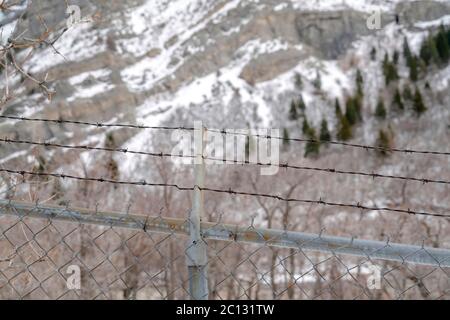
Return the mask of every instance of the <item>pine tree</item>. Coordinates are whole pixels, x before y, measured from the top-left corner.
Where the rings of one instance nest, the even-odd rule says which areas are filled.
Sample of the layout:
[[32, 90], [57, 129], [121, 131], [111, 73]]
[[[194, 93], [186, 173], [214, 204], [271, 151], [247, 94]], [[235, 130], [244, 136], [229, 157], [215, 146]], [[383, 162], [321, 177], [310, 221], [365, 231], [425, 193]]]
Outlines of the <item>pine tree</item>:
[[450, 47], [450, 29], [448, 29], [446, 33], [447, 37], [447, 41]]
[[396, 50], [395, 49], [393, 56], [393, 62], [396, 66], [398, 64], [399, 58], [399, 52]]
[[289, 120], [294, 121], [298, 120], [299, 116], [297, 110], [297, 105], [295, 101], [296, 100], [292, 100], [291, 102], [289, 114]]
[[431, 64], [431, 63], [440, 64], [441, 60], [441, 58], [438, 50], [436, 44], [436, 40], [432, 37], [430, 36], [422, 43], [420, 53], [420, 58], [424, 61], [427, 66]]
[[309, 135], [310, 131], [311, 128], [307, 119], [306, 115], [305, 115], [303, 120], [302, 129], [302, 133], [307, 136]]
[[343, 116], [340, 104], [338, 99], [336, 97], [335, 102], [335, 114], [337, 119], [340, 120], [341, 117]]
[[245, 151], [245, 159], [248, 160], [250, 159], [250, 151], [251, 153], [250, 146], [250, 141], [251, 137], [250, 136], [246, 136]]
[[419, 116], [427, 110], [427, 109], [423, 101], [423, 99], [419, 89], [416, 86], [416, 90], [414, 95], [413, 104], [413, 108], [414, 110], [417, 114]]
[[375, 62], [376, 58], [377, 51], [375, 47], [372, 47], [371, 51], [370, 52], [370, 57], [373, 62], [374, 60]]
[[411, 60], [412, 55], [407, 38], [405, 36], [403, 46], [403, 54], [405, 59], [407, 63], [408, 65], [409, 63], [410, 58]]
[[288, 148], [290, 144], [289, 137], [289, 133], [286, 127], [285, 129], [284, 127], [283, 132], [283, 146], [286, 150]]
[[430, 63], [432, 58], [431, 47], [430, 49], [429, 41], [424, 41], [421, 46], [420, 53], [420, 58], [425, 62], [426, 66], [429, 66]]
[[386, 77], [388, 65], [389, 63], [389, 57], [387, 52], [386, 52], [383, 59], [382, 66], [383, 75]]
[[357, 110], [355, 106], [355, 102], [353, 98], [349, 98], [347, 101], [346, 106], [346, 111], [345, 116], [347, 119], [350, 125], [353, 125], [357, 123], [358, 121], [358, 114]]
[[434, 38], [430, 38], [429, 41], [430, 41], [430, 45], [432, 57], [433, 62], [438, 65], [441, 63], [441, 59], [440, 54], [437, 47], [436, 41]]
[[384, 59], [382, 67], [383, 67], [383, 73], [385, 77], [385, 81], [386, 85], [389, 85], [389, 83], [398, 79], [399, 78], [396, 65], [394, 63], [390, 61], [387, 53], [386, 52]]
[[414, 82], [418, 80], [418, 59], [416, 56], [412, 56], [409, 60], [408, 67], [409, 65], [410, 77], [411, 81], [415, 81]]
[[447, 41], [450, 46], [450, 29], [448, 29], [446, 33], [447, 35]]
[[319, 72], [317, 70], [316, 75], [316, 77], [314, 81], [313, 82], [313, 86], [318, 90], [320, 90], [322, 85], [321, 76]]
[[295, 73], [294, 80], [295, 87], [300, 90], [303, 88], [303, 81], [301, 75], [299, 73]]
[[385, 119], [386, 117], [386, 109], [384, 105], [384, 103], [382, 99], [381, 98], [377, 104], [376, 110], [375, 112], [375, 116], [380, 119]]
[[337, 135], [337, 137], [339, 140], [346, 141], [351, 139], [353, 134], [352, 133], [352, 128], [346, 117], [341, 117], [340, 120], [339, 127]]
[[356, 82], [357, 92], [360, 97], [364, 96], [363, 95], [364, 80], [362, 74], [360, 70], [358, 69], [356, 73]]
[[391, 149], [392, 145], [392, 140], [388, 133], [386, 132], [382, 129], [380, 129], [379, 132], [376, 144], [378, 148], [379, 147], [383, 149], [380, 150], [379, 148], [378, 153], [382, 156], [387, 156], [389, 155], [389, 151], [385, 149]]
[[389, 83], [399, 79], [397, 68], [395, 64], [391, 62], [389, 62], [387, 66], [386, 83], [386, 85], [389, 85]]
[[309, 130], [308, 134], [308, 138], [313, 141], [308, 141], [305, 147], [305, 152], [304, 156], [307, 157], [312, 156], [316, 156], [319, 154], [320, 146], [320, 142], [317, 141], [317, 137], [316, 134], [315, 129], [311, 127]]
[[321, 123], [320, 138], [321, 142], [327, 142], [331, 141], [331, 135], [328, 128], [328, 124], [326, 119], [323, 119]]
[[411, 89], [407, 84], [404, 88], [403, 93], [403, 97], [405, 101], [409, 101], [412, 102], [413, 100], [413, 95]]
[[114, 137], [112, 133], [107, 133], [105, 140], [105, 147], [108, 148], [115, 148], [117, 147], [116, 144]]
[[436, 38], [436, 47], [439, 55], [441, 59], [442, 63], [446, 63], [449, 61], [450, 57], [450, 48], [445, 29], [444, 28], [442, 24]]
[[297, 102], [297, 106], [300, 111], [304, 112], [306, 108], [306, 105], [303, 99], [303, 97], [304, 96], [300, 95], [298, 100]]
[[355, 109], [357, 117], [357, 122], [361, 122], [362, 120], [362, 109], [363, 97], [358, 95], [357, 96], [353, 98], [353, 102]]
[[404, 110], [404, 105], [402, 97], [399, 89], [397, 88], [394, 95], [393, 101], [393, 105], [399, 110]]

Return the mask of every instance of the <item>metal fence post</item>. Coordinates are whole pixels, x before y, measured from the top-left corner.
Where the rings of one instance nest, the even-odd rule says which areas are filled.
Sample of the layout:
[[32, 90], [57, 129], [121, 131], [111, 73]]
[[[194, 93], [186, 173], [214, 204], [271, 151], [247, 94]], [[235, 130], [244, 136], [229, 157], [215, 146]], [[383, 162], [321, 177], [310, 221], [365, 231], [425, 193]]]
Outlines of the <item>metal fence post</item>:
[[201, 220], [203, 216], [204, 204], [203, 193], [201, 189], [204, 187], [205, 166], [204, 159], [204, 141], [206, 137], [206, 131], [201, 122], [195, 122], [194, 138], [195, 150], [194, 170], [195, 178], [195, 185], [193, 195], [193, 206], [189, 216], [190, 234], [189, 241], [186, 252], [189, 278], [189, 291], [192, 299], [197, 300], [208, 300], [207, 262], [207, 247], [202, 235], [201, 224]]

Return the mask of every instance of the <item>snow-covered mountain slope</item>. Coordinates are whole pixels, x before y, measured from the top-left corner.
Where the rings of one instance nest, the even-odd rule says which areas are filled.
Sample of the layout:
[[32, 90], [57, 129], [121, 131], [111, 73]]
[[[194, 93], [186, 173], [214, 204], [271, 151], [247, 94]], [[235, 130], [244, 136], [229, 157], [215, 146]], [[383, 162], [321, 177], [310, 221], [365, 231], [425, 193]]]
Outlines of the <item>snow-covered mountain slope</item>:
[[[401, 115], [391, 115], [383, 124], [373, 116], [377, 101], [384, 95], [388, 101], [381, 65], [385, 53], [403, 52], [403, 38], [408, 39], [413, 52], [418, 53], [421, 42], [430, 31], [450, 22], [450, 1], [314, 0], [188, 0], [126, 1], [92, 2], [80, 1], [83, 19], [72, 27], [55, 44], [58, 54], [50, 46], [40, 50], [25, 63], [26, 69], [41, 78], [45, 76], [56, 92], [52, 101], [46, 101], [34, 83], [24, 82], [19, 96], [1, 109], [3, 114], [109, 122], [127, 122], [155, 125], [167, 124], [192, 126], [193, 120], [202, 119], [208, 127], [224, 128], [267, 127], [286, 129], [291, 136], [302, 136], [301, 122], [288, 120], [290, 103], [301, 95], [306, 105], [305, 113], [311, 125], [318, 131], [322, 120], [327, 118], [332, 136], [336, 137], [337, 123], [334, 107], [336, 98], [344, 105], [346, 97], [354, 95], [356, 70], [360, 69], [364, 79], [363, 123], [355, 129], [354, 141], [375, 144], [379, 127], [395, 126], [395, 144], [400, 147], [413, 146], [419, 149], [442, 149], [448, 138], [450, 67], [433, 71], [417, 84], [423, 89], [427, 80], [434, 91], [426, 97], [430, 109], [418, 120], [411, 111]], [[92, 131], [9, 121], [4, 121], [0, 128], [3, 134], [38, 139], [56, 139], [103, 144], [105, 140], [104, 130]], [[33, 2], [31, 12], [41, 12], [54, 25], [65, 25], [63, 5], [51, 0]], [[121, 145], [152, 149], [152, 140], [148, 130], [140, 133], [119, 131], [114, 134]], [[381, 10], [382, 30], [368, 30], [366, 20], [373, 10]], [[133, 175], [139, 158], [131, 156], [121, 162], [123, 173]], [[5, 162], [24, 155], [20, 150], [4, 147], [0, 152]], [[408, 82], [408, 71], [401, 53], [399, 71], [399, 87]], [[326, 164], [340, 149], [330, 148], [323, 152], [318, 160]], [[36, 21], [29, 18], [20, 22], [22, 29], [29, 25], [36, 28]], [[403, 169], [388, 164], [383, 170], [397, 172]], [[290, 152], [294, 158], [303, 158], [301, 149]], [[371, 53], [375, 47], [377, 55], [372, 60]], [[294, 79], [301, 76], [301, 87]], [[54, 6], [53, 13], [43, 9]]]

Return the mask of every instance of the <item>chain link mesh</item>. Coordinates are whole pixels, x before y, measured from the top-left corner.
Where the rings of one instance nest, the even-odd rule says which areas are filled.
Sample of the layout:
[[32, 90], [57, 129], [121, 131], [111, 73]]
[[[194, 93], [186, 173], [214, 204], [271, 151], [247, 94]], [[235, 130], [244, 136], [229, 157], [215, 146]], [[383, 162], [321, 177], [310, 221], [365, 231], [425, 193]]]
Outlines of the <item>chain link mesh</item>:
[[[165, 234], [143, 229], [129, 229], [113, 226], [110, 220], [106, 219], [98, 225], [86, 224], [77, 219], [62, 221], [51, 218], [35, 218], [31, 214], [24, 215], [12, 207], [10, 214], [0, 214], [0, 299], [190, 299], [189, 280], [187, 269], [187, 247], [188, 235], [182, 233], [179, 225], [169, 225]], [[378, 260], [369, 254], [358, 257], [336, 253], [337, 249], [330, 248], [329, 252], [316, 252], [306, 249], [308, 243], [300, 243], [294, 248], [283, 248], [272, 246], [274, 239], [266, 239], [262, 233], [257, 243], [246, 243], [239, 241], [223, 241], [204, 238], [208, 251], [207, 273], [210, 299], [448, 299], [450, 292], [450, 267], [437, 259], [437, 266], [430, 266]], [[163, 217], [153, 217], [150, 225], [167, 224]], [[73, 270], [79, 270], [79, 288], [73, 280], [78, 274]], [[423, 254], [425, 247], [420, 247], [415, 254]], [[251, 225], [248, 229], [259, 234]], [[213, 227], [227, 227], [217, 223]], [[188, 225], [188, 220], [180, 225]]]

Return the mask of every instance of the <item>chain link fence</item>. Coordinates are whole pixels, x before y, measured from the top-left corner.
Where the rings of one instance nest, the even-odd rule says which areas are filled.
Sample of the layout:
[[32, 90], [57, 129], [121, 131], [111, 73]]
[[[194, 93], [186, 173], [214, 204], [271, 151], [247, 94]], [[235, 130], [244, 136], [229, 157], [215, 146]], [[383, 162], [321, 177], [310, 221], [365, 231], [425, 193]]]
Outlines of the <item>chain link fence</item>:
[[[191, 284], [196, 281], [188, 271], [191, 260], [189, 235], [191, 224], [190, 220], [108, 213], [3, 201], [0, 206], [0, 299], [192, 299]], [[202, 223], [202, 240], [207, 248], [206, 279], [208, 286], [206, 298], [213, 299], [449, 299], [450, 290], [450, 250], [414, 246], [305, 234], [280, 230], [257, 229], [253, 226], [242, 227], [217, 223]]]

